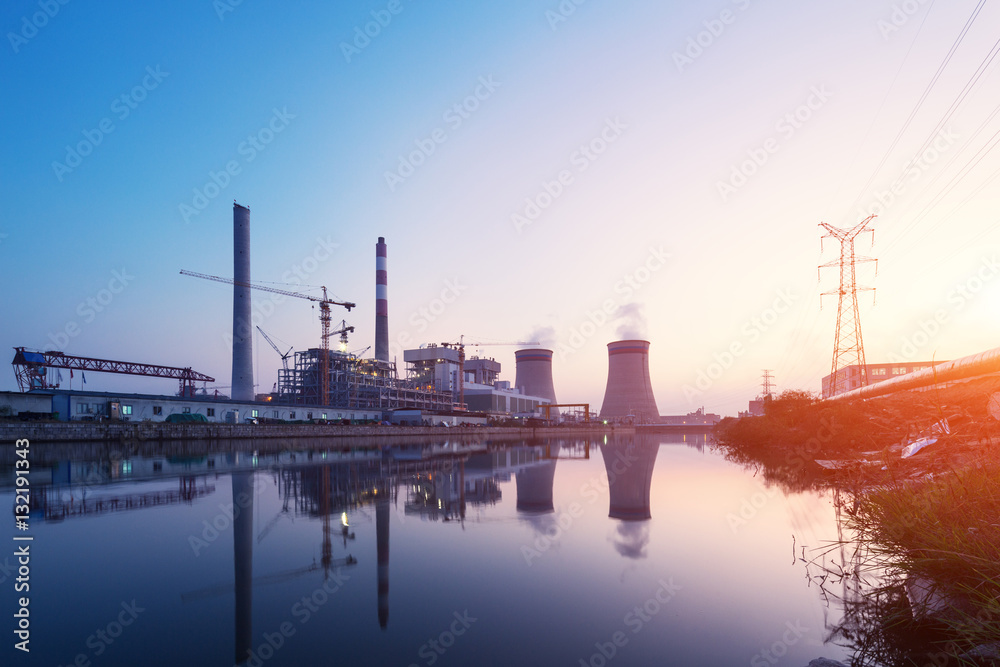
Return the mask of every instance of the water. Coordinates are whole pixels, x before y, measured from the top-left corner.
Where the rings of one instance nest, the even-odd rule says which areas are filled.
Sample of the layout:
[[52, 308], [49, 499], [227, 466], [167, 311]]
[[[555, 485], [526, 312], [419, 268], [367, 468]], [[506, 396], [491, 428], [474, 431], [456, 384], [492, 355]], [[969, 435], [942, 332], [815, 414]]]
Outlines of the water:
[[[9, 625], [4, 664], [87, 665], [317, 665], [804, 665], [819, 655], [843, 660], [849, 651], [824, 641], [842, 613], [818, 589], [799, 556], [838, 537], [832, 498], [812, 493], [787, 495], [760, 482], [706, 447], [704, 435], [645, 435], [586, 440], [387, 446], [381, 449], [340, 451], [343, 441], [315, 442], [310, 450], [282, 451], [280, 443], [241, 443], [241, 452], [152, 457], [102, 451], [102, 445], [78, 448], [33, 446], [29, 656], [13, 650]], [[3, 502], [12, 504], [12, 466], [4, 466]], [[1, 570], [6, 602], [15, 575]]]

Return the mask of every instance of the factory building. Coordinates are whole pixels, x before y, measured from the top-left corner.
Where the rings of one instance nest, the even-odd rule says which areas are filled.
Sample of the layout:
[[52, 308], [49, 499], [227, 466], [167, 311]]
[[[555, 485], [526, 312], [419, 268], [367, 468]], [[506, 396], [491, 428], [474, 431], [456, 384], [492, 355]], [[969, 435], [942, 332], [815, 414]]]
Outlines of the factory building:
[[22, 413], [48, 414], [57, 413], [59, 421], [97, 421], [110, 420], [163, 422], [173, 415], [201, 415], [207, 422], [224, 423], [244, 423], [256, 421], [339, 421], [366, 422], [382, 420], [382, 411], [311, 405], [280, 405], [270, 402], [239, 401], [209, 394], [190, 396], [171, 396], [50, 389], [26, 393], [0, 392], [0, 408], [8, 407], [14, 417]]
[[[868, 375], [868, 384], [872, 384], [922, 369], [928, 368], [947, 361], [923, 361], [919, 362], [909, 362], [870, 364], [866, 364]], [[858, 364], [854, 364], [837, 369], [837, 379], [841, 388], [838, 394], [855, 389], [862, 386], [860, 368]], [[822, 396], [826, 398], [832, 395], [834, 373], [823, 377], [821, 382]]]
[[[502, 364], [491, 358], [473, 357], [467, 360], [462, 360], [462, 351], [452, 346], [431, 345], [417, 349], [404, 350], [404, 360], [408, 365], [408, 380], [428, 391], [448, 392], [457, 405], [461, 394], [469, 411], [496, 414], [532, 415], [540, 412], [539, 405], [554, 402], [545, 396], [527, 394], [519, 388], [511, 387], [510, 382], [499, 379]], [[463, 377], [460, 384], [460, 373]]]

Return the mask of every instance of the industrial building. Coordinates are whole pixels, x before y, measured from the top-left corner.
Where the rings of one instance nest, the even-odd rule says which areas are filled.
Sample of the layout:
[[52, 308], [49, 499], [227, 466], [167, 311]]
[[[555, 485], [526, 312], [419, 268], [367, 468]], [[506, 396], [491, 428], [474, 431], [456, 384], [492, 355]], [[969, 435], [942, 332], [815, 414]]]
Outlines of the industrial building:
[[[457, 401], [463, 400], [469, 411], [496, 415], [503, 414], [523, 415], [536, 414], [540, 405], [555, 401], [546, 396], [528, 394], [519, 387], [511, 387], [510, 382], [499, 380], [501, 364], [494, 359], [475, 357], [465, 360], [464, 351], [461, 347], [432, 344], [418, 349], [404, 350], [404, 360], [408, 365], [408, 379], [419, 386], [440, 392], [446, 392]], [[551, 365], [548, 381], [551, 386]]]
[[284, 421], [311, 421], [315, 420], [365, 422], [382, 420], [382, 411], [318, 406], [277, 405], [271, 402], [240, 401], [210, 394], [198, 394], [191, 396], [173, 396], [52, 389], [45, 389], [28, 393], [0, 392], [0, 408], [7, 406], [15, 416], [22, 413], [43, 414], [56, 414], [59, 421], [100, 421], [109, 420], [162, 422], [172, 415], [202, 415], [207, 422], [230, 423], [264, 422], [269, 420]]
[[[867, 384], [872, 384], [934, 366], [947, 361], [921, 361], [919, 362], [907, 362], [872, 364], [866, 364], [867, 372]], [[838, 369], [836, 373], [836, 380], [840, 389], [835, 394], [843, 393], [862, 386], [861, 365], [853, 364]], [[831, 389], [834, 385], [835, 377], [832, 373], [823, 377], [821, 382], [822, 394], [824, 398], [834, 395]]]

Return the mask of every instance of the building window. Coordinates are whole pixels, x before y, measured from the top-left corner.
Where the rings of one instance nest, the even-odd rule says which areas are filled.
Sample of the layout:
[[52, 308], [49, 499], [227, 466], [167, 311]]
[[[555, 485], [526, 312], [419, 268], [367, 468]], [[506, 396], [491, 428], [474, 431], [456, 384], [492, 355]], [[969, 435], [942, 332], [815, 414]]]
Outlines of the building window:
[[289, 414], [289, 418], [293, 420], [296, 418], [296, 413], [295, 411], [291, 411]]
[[152, 409], [152, 413], [157, 416], [162, 414], [162, 406], [153, 406]]
[[182, 410], [182, 414], [190, 414], [191, 412], [191, 408], [189, 407], [183, 407]]
[[124, 415], [132, 415], [132, 406], [130, 405], [122, 405], [121, 410], [121, 414]]
[[280, 412], [277, 410], [276, 409], [273, 413], [273, 417], [276, 418], [280, 418]]
[[252, 418], [258, 418], [259, 415], [258, 410], [259, 409], [253, 409], [252, 408], [251, 413]]
[[313, 413], [311, 412], [307, 412], [307, 420], [312, 420], [313, 418]]
[[206, 416], [210, 417], [214, 417], [215, 415], [215, 408], [207, 408], [206, 411]]
[[323, 412], [322, 415], [321, 419], [323, 420], [327, 420], [327, 413]]

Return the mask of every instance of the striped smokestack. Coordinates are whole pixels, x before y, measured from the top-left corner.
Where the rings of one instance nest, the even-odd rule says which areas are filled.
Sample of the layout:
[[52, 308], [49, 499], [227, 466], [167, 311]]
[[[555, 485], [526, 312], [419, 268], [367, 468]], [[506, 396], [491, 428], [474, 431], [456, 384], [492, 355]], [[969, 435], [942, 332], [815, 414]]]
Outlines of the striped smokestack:
[[375, 359], [389, 361], [389, 356], [388, 310], [387, 303], [387, 248], [384, 237], [379, 237], [376, 246], [376, 310], [375, 333]]
[[632, 417], [639, 423], [659, 422], [659, 415], [653, 394], [649, 372], [648, 352], [650, 343], [644, 340], [622, 340], [608, 344], [609, 362], [609, 369], [605, 396], [600, 415], [601, 419]]
[[[553, 404], [557, 403], [552, 378], [552, 350], [544, 349], [522, 349], [515, 351], [516, 366], [515, 387], [522, 390], [524, 394], [546, 398]], [[552, 409], [552, 417], [558, 416], [558, 409]]]
[[234, 268], [233, 307], [233, 346], [231, 390], [233, 400], [252, 401], [254, 396], [252, 357], [252, 329], [251, 290], [248, 285], [251, 279], [250, 262], [250, 213], [249, 208], [234, 203]]

